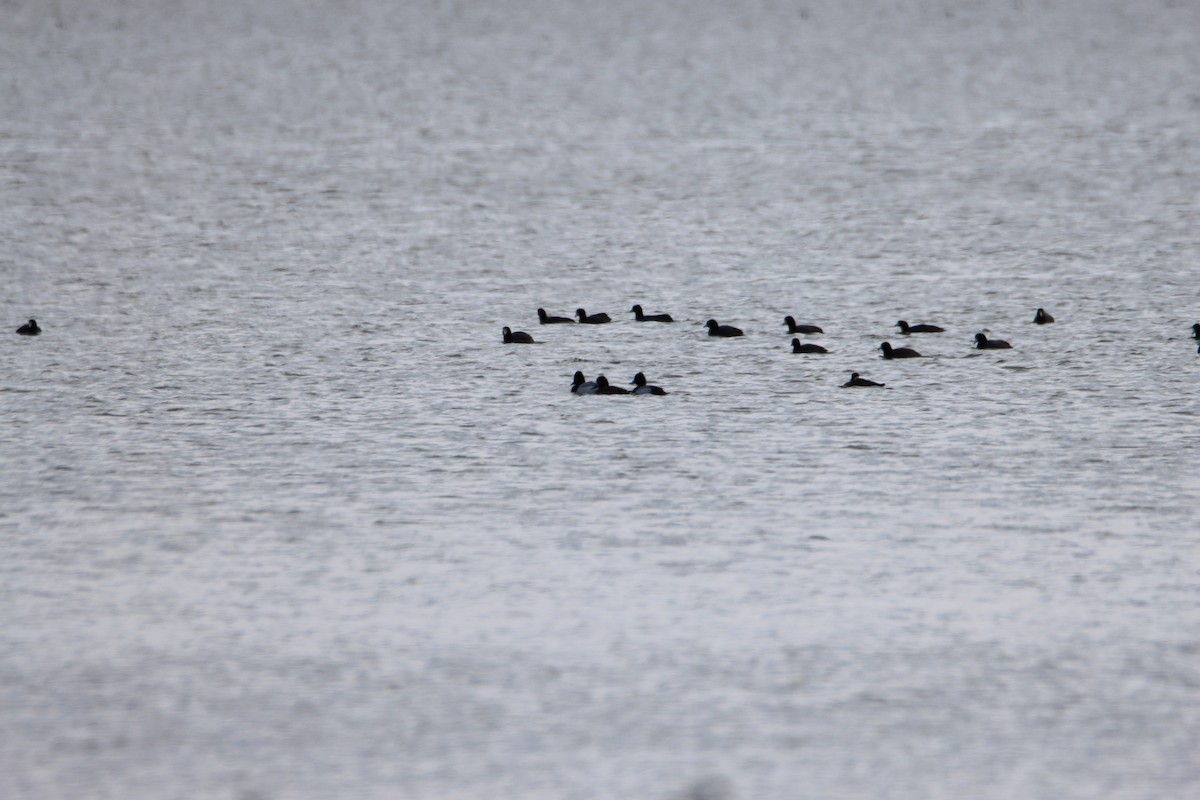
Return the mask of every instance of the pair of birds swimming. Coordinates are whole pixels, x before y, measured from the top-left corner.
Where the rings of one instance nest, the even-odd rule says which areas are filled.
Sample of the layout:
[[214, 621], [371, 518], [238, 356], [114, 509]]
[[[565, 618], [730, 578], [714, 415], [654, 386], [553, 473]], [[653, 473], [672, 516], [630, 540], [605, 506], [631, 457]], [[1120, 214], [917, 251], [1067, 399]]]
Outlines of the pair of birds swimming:
[[[885, 341], [880, 346], [884, 359], [919, 358], [924, 356], [913, 348], [905, 347], [897, 348]], [[983, 332], [975, 334], [974, 341], [977, 349], [1012, 349], [1011, 343], [997, 339], [989, 339]], [[793, 352], [800, 352], [795, 349], [795, 340], [793, 340]]]
[[651, 395], [664, 395], [668, 393], [660, 387], [648, 384], [643, 372], [638, 372], [630, 383], [636, 388], [630, 390], [616, 386], [612, 386], [604, 375], [598, 375], [595, 381], [587, 381], [582, 371], [575, 371], [570, 392], [583, 395], [597, 394], [602, 395], [618, 394]]

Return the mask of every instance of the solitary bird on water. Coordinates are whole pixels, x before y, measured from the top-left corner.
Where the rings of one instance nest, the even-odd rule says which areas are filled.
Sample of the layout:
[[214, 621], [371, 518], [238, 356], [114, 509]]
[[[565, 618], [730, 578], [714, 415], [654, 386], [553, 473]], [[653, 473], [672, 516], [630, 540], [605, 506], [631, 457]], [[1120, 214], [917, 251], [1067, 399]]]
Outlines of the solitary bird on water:
[[920, 353], [914, 349], [905, 347], [897, 348], [893, 348], [891, 344], [885, 341], [880, 346], [883, 359], [918, 358], [922, 357]]
[[658, 322], [669, 323], [674, 321], [670, 314], [665, 313], [650, 315], [645, 315], [641, 305], [635, 305], [629, 310], [635, 314], [636, 321], [643, 322]]
[[792, 353], [813, 353], [822, 354], [829, 353], [827, 349], [819, 345], [812, 343], [801, 343], [798, 338], [791, 339]]
[[709, 319], [705, 324], [708, 329], [708, 335], [715, 337], [740, 337], [744, 335], [742, 330], [733, 326], [725, 325], [720, 325], [715, 319]]
[[944, 332], [945, 329], [936, 325], [926, 324], [909, 325], [906, 321], [900, 319], [896, 324], [900, 329], [901, 333], [906, 335], [914, 333], [935, 333]]
[[576, 316], [579, 322], [585, 324], [602, 324], [611, 322], [611, 318], [607, 314], [602, 312], [590, 315], [582, 308], [576, 310]]
[[537, 311], [540, 324], [574, 324], [574, 320], [567, 317], [548, 315], [544, 308], [538, 308]]
[[975, 334], [975, 340], [977, 349], [1011, 349], [1011, 344], [1004, 340], [990, 339], [983, 333], [982, 332]]
[[507, 326], [502, 329], [503, 343], [507, 344], [514, 343], [535, 343], [533, 337], [526, 332], [520, 331], [514, 332]]
[[850, 379], [845, 383], [841, 385], [845, 388], [850, 387], [882, 387], [886, 384], [876, 382], [871, 380], [860, 377], [860, 373], [852, 372]]
[[784, 318], [784, 324], [788, 329], [788, 334], [794, 334], [798, 333], [807, 335], [824, 333], [823, 329], [818, 326], [811, 324], [797, 324], [794, 318], [789, 315]]

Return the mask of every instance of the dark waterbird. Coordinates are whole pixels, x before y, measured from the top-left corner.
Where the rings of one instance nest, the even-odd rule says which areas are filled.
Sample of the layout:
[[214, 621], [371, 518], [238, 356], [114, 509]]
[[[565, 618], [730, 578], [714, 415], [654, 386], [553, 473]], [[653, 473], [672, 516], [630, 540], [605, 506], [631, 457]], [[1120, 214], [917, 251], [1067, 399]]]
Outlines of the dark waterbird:
[[631, 393], [638, 395], [648, 394], [657, 395], [664, 395], [668, 394], [665, 390], [657, 386], [647, 384], [645, 376], [642, 372], [638, 372], [630, 383], [636, 387]]
[[823, 354], [828, 353], [827, 349], [819, 345], [811, 343], [806, 343], [802, 344], [798, 338], [791, 339], [792, 353], [812, 353]]
[[592, 381], [586, 381], [584, 374], [580, 370], [574, 373], [571, 392], [577, 394], [586, 395], [596, 394], [598, 390], [598, 386], [596, 382]]
[[17, 334], [31, 336], [40, 334], [41, 330], [35, 319], [29, 319], [28, 322], [20, 326], [16, 331]]
[[503, 343], [507, 344], [514, 343], [535, 343], [533, 337], [526, 332], [520, 331], [514, 332], [507, 326], [502, 329]]
[[891, 344], [885, 341], [880, 346], [883, 359], [918, 358], [922, 357], [920, 353], [914, 349], [905, 347], [897, 348], [893, 348]]
[[983, 333], [981, 332], [976, 334], [974, 338], [977, 349], [1011, 349], [1011, 344], [1004, 340], [990, 339]]
[[794, 318], [789, 315], [784, 318], [784, 324], [788, 329], [788, 334], [803, 334], [807, 335], [824, 333], [823, 329], [815, 325], [809, 324], [797, 324]]
[[1037, 308], [1033, 322], [1040, 325], [1054, 323], [1055, 321], [1054, 317], [1047, 312], [1042, 308]]
[[629, 390], [622, 387], [610, 385], [607, 379], [604, 375], [600, 375], [596, 378], [597, 390], [597, 394], [607, 395], [624, 394], [629, 394]]
[[636, 321], [643, 322], [656, 322], [669, 323], [674, 321], [670, 314], [665, 313], [650, 315], [644, 315], [641, 304], [636, 304], [631, 308], [631, 312], [635, 314]]
[[708, 335], [716, 337], [740, 337], [744, 335], [742, 330], [733, 326], [725, 325], [720, 325], [715, 319], [709, 319], [705, 324], [708, 329]]
[[540, 324], [574, 324], [574, 320], [567, 317], [548, 315], [544, 308], [538, 308], [537, 311]]
[[860, 377], [859, 373], [853, 371], [849, 380], [841, 386], [845, 388], [850, 387], [882, 387], [886, 385], [884, 384]]
[[909, 325], [906, 321], [900, 319], [896, 324], [900, 329], [901, 333], [906, 335], [914, 333], [936, 333], [945, 332], [945, 329], [936, 325], [926, 324]]
[[602, 312], [590, 315], [581, 307], [575, 313], [579, 322], [585, 324], [602, 324], [611, 322], [611, 318], [607, 314]]
[[[1192, 329], [1192, 334], [1194, 339], [1200, 339], [1200, 322], [1193, 324]], [[30, 322], [33, 323], [32, 319]]]

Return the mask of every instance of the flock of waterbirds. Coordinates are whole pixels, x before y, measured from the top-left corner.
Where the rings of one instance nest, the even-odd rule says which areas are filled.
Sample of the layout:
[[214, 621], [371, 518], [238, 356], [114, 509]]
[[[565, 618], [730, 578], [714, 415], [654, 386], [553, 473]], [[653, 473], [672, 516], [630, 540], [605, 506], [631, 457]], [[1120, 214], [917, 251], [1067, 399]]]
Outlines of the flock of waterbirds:
[[[589, 382], [581, 371], [575, 371], [570, 391], [576, 394], [643, 394], [666, 395], [666, 391], [659, 387], [647, 384], [643, 372], [638, 372], [630, 384], [636, 388], [631, 390], [611, 385], [604, 374]], [[537, 308], [539, 324], [605, 324], [613, 321], [605, 312], [590, 314], [583, 308], [576, 309], [574, 318], [550, 315], [542, 308]], [[895, 347], [887, 340], [879, 345], [883, 359], [923, 358], [922, 354], [912, 347]], [[946, 333], [946, 329], [940, 326], [924, 323], [911, 325], [905, 320], [899, 320], [896, 325], [902, 335]], [[735, 326], [720, 324], [716, 319], [710, 319], [705, 323], [710, 337], [730, 338], [743, 336], [745, 332]], [[790, 315], [784, 318], [783, 323], [789, 334], [817, 335], [825, 332], [816, 324], [799, 323]], [[1013, 349], [1009, 342], [988, 337], [983, 331], [974, 335], [975, 348], [981, 350], [1000, 350]], [[641, 305], [634, 305], [630, 310], [637, 322], [674, 323], [670, 313], [645, 314]], [[799, 354], [825, 354], [830, 352], [822, 345], [791, 338], [791, 352]], [[504, 344], [537, 344], [532, 335], [524, 331], [514, 331], [506, 326], [502, 330]], [[857, 372], [853, 372], [843, 387], [882, 387], [886, 385], [863, 377]], [[1043, 308], [1037, 308], [1032, 323], [1039, 325], [1055, 323], [1055, 318]], [[1200, 321], [1192, 326], [1192, 337], [1200, 341]]]
[[[631, 383], [635, 388], [630, 390], [610, 385], [606, 377], [600, 374], [595, 381], [587, 381], [582, 371], [575, 371], [571, 392], [578, 394], [641, 394], [664, 395], [668, 393], [660, 387], [647, 384], [643, 373], [638, 371]], [[613, 322], [607, 313], [588, 314], [584, 308], [576, 309], [575, 318], [548, 315], [544, 308], [537, 308], [539, 324], [603, 324]], [[893, 347], [890, 342], [885, 341], [880, 344], [883, 359], [922, 358], [921, 352], [909, 347]], [[945, 333], [945, 328], [930, 324], [910, 325], [906, 320], [900, 320], [895, 324], [903, 335]], [[782, 320], [789, 334], [815, 335], [825, 333], [818, 325], [797, 323], [794, 317], [789, 315]], [[705, 323], [710, 337], [742, 337], [745, 333], [737, 327], [719, 324], [714, 318]], [[985, 333], [979, 332], [974, 335], [975, 347], [982, 350], [1011, 349], [1011, 344], [1003, 340], [989, 338]], [[502, 341], [506, 344], [537, 344], [531, 333], [502, 328]], [[634, 305], [630, 310], [638, 322], [673, 323], [672, 315], [665, 313], [646, 315], [641, 305]], [[825, 354], [830, 351], [815, 343], [803, 343], [796, 337], [791, 342], [791, 352], [799, 354]], [[886, 385], [862, 377], [854, 371], [842, 387], [881, 387]], [[27, 336], [39, 335], [42, 331], [36, 320], [31, 318], [15, 330], [17, 334]], [[1055, 322], [1054, 317], [1042, 308], [1037, 308], [1032, 323], [1042, 325]], [[1193, 339], [1200, 340], [1200, 321], [1191, 326]]]

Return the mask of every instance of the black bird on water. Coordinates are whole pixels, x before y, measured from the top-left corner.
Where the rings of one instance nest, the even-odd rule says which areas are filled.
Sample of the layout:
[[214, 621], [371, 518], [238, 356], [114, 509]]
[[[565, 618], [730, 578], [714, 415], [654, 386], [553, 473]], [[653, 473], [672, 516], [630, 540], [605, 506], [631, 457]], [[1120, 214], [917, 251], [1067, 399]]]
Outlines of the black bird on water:
[[882, 387], [886, 384], [876, 382], [871, 380], [860, 377], [860, 373], [852, 372], [850, 379], [845, 383], [841, 385], [845, 388], [850, 387]]
[[579, 308], [575, 313], [579, 322], [585, 324], [602, 324], [611, 322], [611, 318], [607, 314], [602, 312], [590, 315], [589, 316], [583, 308]]
[[976, 334], [974, 338], [977, 349], [1011, 349], [1011, 344], [1004, 340], [990, 339], [983, 333], [981, 332]]
[[1054, 317], [1047, 312], [1042, 308], [1037, 308], [1033, 322], [1040, 325], [1054, 323], [1055, 321]]
[[20, 326], [16, 331], [17, 334], [31, 336], [40, 334], [41, 330], [35, 319], [29, 319], [27, 323]]
[[670, 314], [665, 313], [650, 315], [644, 315], [641, 304], [636, 304], [630, 310], [635, 316], [636, 321], [643, 322], [656, 322], [669, 323], [674, 321]]
[[819, 345], [812, 343], [806, 343], [802, 344], [798, 338], [791, 339], [792, 353], [815, 353], [822, 354], [829, 353], [827, 349]]
[[784, 318], [784, 324], [788, 329], [788, 334], [794, 334], [798, 333], [807, 335], [824, 333], [823, 329], [818, 326], [810, 324], [797, 324], [794, 318], [789, 315]]
[[507, 344], [514, 343], [535, 343], [533, 337], [526, 332], [520, 331], [513, 332], [509, 327], [505, 326], [502, 331], [503, 339], [503, 343]]
[[597, 389], [597, 394], [607, 395], [618, 394], [629, 394], [629, 390], [622, 387], [614, 386], [610, 385], [606, 377], [600, 374], [596, 379]]
[[917, 358], [922, 357], [920, 353], [914, 349], [905, 347], [897, 348], [893, 348], [891, 344], [885, 341], [880, 346], [884, 359]]
[[742, 330], [733, 326], [718, 324], [716, 320], [710, 319], [705, 324], [708, 329], [708, 335], [715, 337], [740, 337], [745, 334]]
[[[1200, 339], [1200, 322], [1193, 324], [1192, 329], [1192, 334], [1194, 339]], [[30, 322], [33, 323], [32, 319]]]
[[944, 328], [935, 325], [925, 324], [909, 325], [905, 320], [899, 320], [896, 324], [900, 329], [901, 333], [906, 335], [914, 333], [934, 333], [945, 332]]
[[540, 324], [574, 324], [574, 320], [567, 317], [548, 315], [544, 308], [538, 308], [537, 311]]

